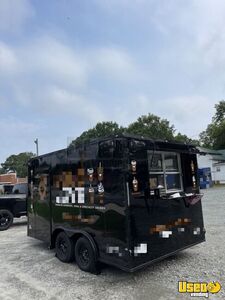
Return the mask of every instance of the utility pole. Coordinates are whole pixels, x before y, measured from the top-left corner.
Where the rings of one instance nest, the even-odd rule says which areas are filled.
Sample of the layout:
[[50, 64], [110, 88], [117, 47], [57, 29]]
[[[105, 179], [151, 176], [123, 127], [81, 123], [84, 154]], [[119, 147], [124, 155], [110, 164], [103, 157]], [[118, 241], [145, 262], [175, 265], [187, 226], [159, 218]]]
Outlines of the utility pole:
[[36, 154], [38, 157], [38, 139], [37, 137], [34, 141], [34, 142], [36, 145]]

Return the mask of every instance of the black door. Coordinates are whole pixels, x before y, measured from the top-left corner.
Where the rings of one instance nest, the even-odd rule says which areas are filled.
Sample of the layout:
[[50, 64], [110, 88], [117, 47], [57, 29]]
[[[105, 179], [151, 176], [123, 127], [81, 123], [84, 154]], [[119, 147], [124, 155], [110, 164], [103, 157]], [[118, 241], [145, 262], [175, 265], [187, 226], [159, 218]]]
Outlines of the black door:
[[50, 241], [51, 227], [51, 199], [50, 180], [49, 169], [40, 169], [36, 168], [34, 172], [33, 183], [33, 212], [35, 231], [35, 238], [48, 242]]

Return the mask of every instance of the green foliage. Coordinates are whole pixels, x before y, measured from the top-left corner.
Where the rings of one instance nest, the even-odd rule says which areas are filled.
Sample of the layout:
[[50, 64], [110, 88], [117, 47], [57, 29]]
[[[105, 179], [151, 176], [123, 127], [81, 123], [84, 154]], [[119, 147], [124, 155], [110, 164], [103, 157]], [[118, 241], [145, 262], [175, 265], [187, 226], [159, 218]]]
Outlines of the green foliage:
[[176, 141], [188, 144], [193, 144], [191, 145], [199, 146], [200, 144], [199, 140], [194, 139], [190, 139], [187, 135], [184, 135], [180, 133], [178, 133], [175, 137], [175, 139]]
[[205, 147], [210, 148], [217, 150], [225, 148], [225, 101], [223, 100], [216, 104], [215, 106], [216, 112], [212, 119], [212, 122], [207, 126], [206, 130], [201, 133], [200, 136], [200, 140], [201, 144]]
[[213, 118], [213, 123], [216, 124], [220, 124], [225, 121], [225, 101], [223, 100], [222, 100], [217, 104], [215, 106], [216, 112], [214, 117]]
[[2, 165], [2, 167], [1, 171], [4, 173], [11, 171], [17, 172], [17, 176], [20, 177], [26, 177], [27, 175], [27, 163], [29, 159], [35, 156], [33, 153], [29, 152], [24, 152], [17, 155], [13, 155], [9, 156], [6, 160]]
[[110, 135], [114, 135], [122, 133], [125, 129], [117, 124], [116, 122], [100, 122], [96, 124], [96, 126], [88, 130], [83, 132], [79, 137], [72, 142], [72, 145], [77, 145], [83, 142], [89, 141], [91, 139], [101, 137], [105, 137]]
[[[88, 130], [83, 132], [80, 136], [71, 143], [70, 146], [77, 145], [87, 142], [91, 139], [109, 136], [120, 135], [118, 134], [126, 133], [145, 136], [154, 139], [160, 139], [164, 140], [177, 141], [197, 145], [200, 143], [196, 140], [191, 140], [185, 135], [179, 133], [175, 136], [175, 130], [173, 125], [166, 119], [162, 119], [157, 116], [152, 114], [148, 114], [140, 117], [135, 122], [131, 123], [128, 127], [124, 127], [120, 126], [115, 122], [99, 122], [92, 128]], [[0, 174], [8, 172], [9, 170], [17, 172], [18, 177], [27, 177], [27, 163], [29, 159], [35, 156], [35, 154], [28, 152], [24, 152], [17, 155], [12, 155], [7, 158], [0, 168]], [[221, 115], [225, 115], [221, 113], [217, 115], [219, 120]]]
[[170, 125], [169, 121], [165, 119], [161, 119], [161, 118], [157, 116], [152, 114], [148, 114], [140, 117], [134, 122], [129, 125], [126, 131], [128, 133], [140, 135], [148, 137], [155, 139], [159, 139], [174, 140], [174, 136], [175, 130], [173, 125]]
[[185, 135], [179, 134], [175, 135], [174, 125], [171, 125], [167, 119], [163, 119], [157, 116], [152, 114], [147, 114], [149, 115], [144, 115], [140, 117], [134, 122], [130, 124], [127, 128], [119, 126], [116, 122], [100, 122], [96, 124], [93, 128], [83, 132], [77, 139], [72, 142], [70, 146], [73, 145], [78, 145], [93, 138], [104, 137], [111, 135], [114, 135], [123, 133], [127, 133], [137, 135], [145, 136], [150, 138], [182, 142], [185, 143], [190, 143], [195, 145], [199, 145], [199, 140], [193, 140], [189, 138]]

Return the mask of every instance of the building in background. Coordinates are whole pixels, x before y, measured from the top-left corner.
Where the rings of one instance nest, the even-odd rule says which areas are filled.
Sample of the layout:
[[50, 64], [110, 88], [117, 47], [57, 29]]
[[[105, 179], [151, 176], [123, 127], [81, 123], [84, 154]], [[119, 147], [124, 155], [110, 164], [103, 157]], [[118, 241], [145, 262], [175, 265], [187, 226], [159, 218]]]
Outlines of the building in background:
[[215, 171], [214, 175], [215, 173], [215, 182], [221, 184], [225, 184], [225, 150], [220, 150], [220, 154], [221, 152], [223, 156], [223, 160], [220, 161], [214, 164]]
[[27, 178], [21, 178], [17, 177], [17, 174], [15, 173], [9, 173], [5, 174], [1, 174], [0, 177], [0, 184], [14, 184], [12, 185], [19, 183], [25, 183], [27, 182]]
[[213, 185], [211, 184], [213, 183], [220, 184], [224, 184], [225, 182], [225, 150], [213, 150], [200, 147], [198, 147], [202, 155], [198, 155], [197, 160], [198, 158], [198, 166], [199, 170], [200, 184], [201, 188], [207, 188]]

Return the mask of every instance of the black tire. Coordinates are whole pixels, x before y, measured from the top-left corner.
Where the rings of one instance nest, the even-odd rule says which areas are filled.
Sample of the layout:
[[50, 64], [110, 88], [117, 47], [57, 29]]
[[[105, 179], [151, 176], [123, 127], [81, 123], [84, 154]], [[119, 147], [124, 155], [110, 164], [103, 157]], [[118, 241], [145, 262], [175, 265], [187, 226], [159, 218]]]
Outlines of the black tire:
[[96, 274], [99, 274], [100, 272], [97, 263], [94, 250], [91, 244], [86, 237], [82, 237], [78, 239], [75, 246], [75, 256], [76, 262], [79, 268], [84, 271]]
[[6, 230], [12, 225], [13, 221], [13, 214], [8, 210], [2, 209], [4, 210], [0, 210], [0, 231]]
[[65, 232], [61, 232], [57, 235], [55, 244], [56, 252], [56, 256], [60, 261], [65, 262], [70, 262], [74, 260], [74, 246], [75, 244], [73, 239], [68, 237]]

